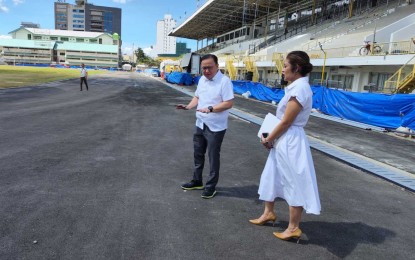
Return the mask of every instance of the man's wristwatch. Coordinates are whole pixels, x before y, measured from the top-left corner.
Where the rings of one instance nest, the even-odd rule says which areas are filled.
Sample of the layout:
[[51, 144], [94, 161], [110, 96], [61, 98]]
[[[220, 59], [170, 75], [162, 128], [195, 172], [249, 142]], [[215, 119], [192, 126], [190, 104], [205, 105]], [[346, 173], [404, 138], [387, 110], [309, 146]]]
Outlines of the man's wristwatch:
[[209, 111], [212, 112], [213, 112], [213, 107], [212, 106], [208, 106]]

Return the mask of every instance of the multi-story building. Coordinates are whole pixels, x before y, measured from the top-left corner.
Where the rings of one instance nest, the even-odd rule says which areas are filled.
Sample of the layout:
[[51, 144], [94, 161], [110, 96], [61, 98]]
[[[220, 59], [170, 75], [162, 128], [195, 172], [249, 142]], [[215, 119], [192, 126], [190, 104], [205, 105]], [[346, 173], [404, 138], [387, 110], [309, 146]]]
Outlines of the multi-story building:
[[12, 64], [20, 63], [29, 64], [42, 64], [46, 65], [53, 64], [63, 64], [71, 66], [78, 66], [84, 62], [87, 66], [102, 67], [110, 67], [114, 68], [118, 67], [119, 58], [119, 42], [118, 38], [106, 33], [94, 32], [88, 32], [61, 30], [56, 30], [21, 27], [9, 33], [13, 39], [0, 39], [0, 48], [5, 63]]
[[55, 29], [64, 30], [83, 31], [100, 32], [111, 33], [109, 34], [118, 33], [121, 37], [121, 19], [122, 13], [120, 8], [100, 6], [90, 4], [85, 0], [77, 0], [74, 5], [62, 0], [54, 3], [55, 23]]
[[180, 56], [184, 54], [192, 52], [190, 48], [187, 48], [187, 43], [183, 42], [178, 42], [176, 45], [176, 53], [179, 57]]
[[30, 28], [40, 28], [40, 24], [36, 24], [31, 22], [21, 22], [21, 27]]
[[176, 37], [168, 36], [169, 33], [174, 29], [176, 25], [176, 21], [173, 19], [171, 15], [167, 14], [166, 13], [163, 20], [159, 20], [157, 23], [157, 34], [155, 50], [156, 54], [175, 54], [176, 52]]

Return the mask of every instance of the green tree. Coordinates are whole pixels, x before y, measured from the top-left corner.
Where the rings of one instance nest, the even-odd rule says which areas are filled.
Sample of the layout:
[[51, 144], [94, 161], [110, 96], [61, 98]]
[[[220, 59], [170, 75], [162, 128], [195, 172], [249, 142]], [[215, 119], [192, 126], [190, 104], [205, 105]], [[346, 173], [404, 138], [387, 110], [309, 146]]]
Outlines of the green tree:
[[140, 48], [139, 48], [133, 52], [135, 52], [136, 59], [136, 63], [147, 63], [144, 61], [146, 61], [148, 57], [145, 55], [144, 51]]
[[134, 51], [136, 58], [136, 63], [139, 64], [144, 64], [150, 67], [159, 67], [160, 63], [160, 61], [152, 59], [151, 57], [147, 56], [141, 48], [138, 48], [138, 49]]

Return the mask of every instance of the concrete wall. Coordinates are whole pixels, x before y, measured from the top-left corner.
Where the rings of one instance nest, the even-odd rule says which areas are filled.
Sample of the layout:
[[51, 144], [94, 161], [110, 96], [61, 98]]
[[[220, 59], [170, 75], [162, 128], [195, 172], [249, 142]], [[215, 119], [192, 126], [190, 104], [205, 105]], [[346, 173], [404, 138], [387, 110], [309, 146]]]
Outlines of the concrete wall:
[[410, 38], [415, 38], [415, 23], [413, 23], [391, 34], [390, 41], [393, 42], [406, 41], [412, 39]]
[[105, 45], [113, 45], [113, 41], [112, 37], [106, 34], [104, 34], [99, 37], [98, 38], [102, 39], [102, 44]]
[[[406, 16], [406, 17], [399, 20], [383, 28], [377, 30], [376, 33], [375, 37], [375, 41], [380, 43], [385, 42], [389, 42], [391, 38], [391, 36], [394, 32], [398, 31], [403, 28], [406, 27], [415, 23], [415, 12], [414, 14]], [[373, 41], [373, 39], [374, 33], [367, 35], [365, 39], [367, 41]]]
[[[28, 40], [28, 39], [27, 35], [32, 33], [27, 30], [23, 28], [22, 28], [18, 30], [12, 34], [12, 37], [15, 39]], [[33, 39], [33, 34], [32, 36], [32, 41]]]

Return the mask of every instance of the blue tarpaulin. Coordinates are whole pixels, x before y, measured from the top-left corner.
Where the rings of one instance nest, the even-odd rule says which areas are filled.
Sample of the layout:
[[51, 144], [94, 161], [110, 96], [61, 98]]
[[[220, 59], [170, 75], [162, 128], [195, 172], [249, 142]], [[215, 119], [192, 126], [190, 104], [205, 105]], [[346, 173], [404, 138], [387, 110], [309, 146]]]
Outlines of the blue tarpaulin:
[[[313, 96], [313, 107], [326, 114], [350, 120], [390, 129], [395, 129], [402, 126], [415, 130], [415, 95], [409, 94], [395, 94], [363, 93], [351, 92], [318, 86], [312, 86]], [[271, 88], [259, 83], [248, 81], [232, 81], [235, 93], [242, 94], [250, 92], [250, 97], [263, 101], [274, 101], [278, 103], [284, 95], [284, 90], [277, 88]], [[177, 72], [173, 72], [166, 78], [168, 82], [179, 84], [192, 85], [192, 80], [190, 74]], [[194, 82], [198, 82], [201, 77], [196, 77]]]
[[195, 76], [193, 80], [195, 82], [193, 83], [197, 85], [198, 84], [201, 77], [202, 76]]
[[234, 88], [234, 92], [238, 94], [242, 94], [248, 92], [248, 90], [251, 94], [250, 96], [258, 100], [265, 101], [272, 101], [279, 102], [282, 98], [284, 95], [284, 91], [281, 89], [276, 88], [274, 89], [268, 87], [260, 83], [253, 82], [249, 81], [232, 81]]
[[348, 92], [341, 90], [330, 89], [323, 87], [314, 87], [314, 89], [319, 88], [319, 90], [313, 91], [316, 95], [313, 98], [314, 107], [324, 113], [346, 119], [386, 128], [395, 129], [401, 126], [408, 127], [415, 130], [415, 95], [405, 94], [392, 94], [366, 93]]
[[193, 78], [191, 74], [187, 73], [175, 72], [171, 72], [173, 73], [167, 73], [164, 75], [167, 82], [173, 83], [181, 85], [185, 85], [188, 86], [193, 85]]
[[[325, 88], [327, 87], [312, 86], [313, 96], [313, 107], [326, 114], [354, 121], [390, 129], [395, 129], [401, 126], [408, 127], [415, 130], [415, 95], [404, 94], [361, 93]], [[256, 83], [248, 81], [233, 81], [234, 88], [234, 92], [238, 94], [244, 94], [249, 90], [251, 97], [263, 101], [274, 101], [279, 102], [284, 95], [284, 90], [270, 88], [260, 83]]]

